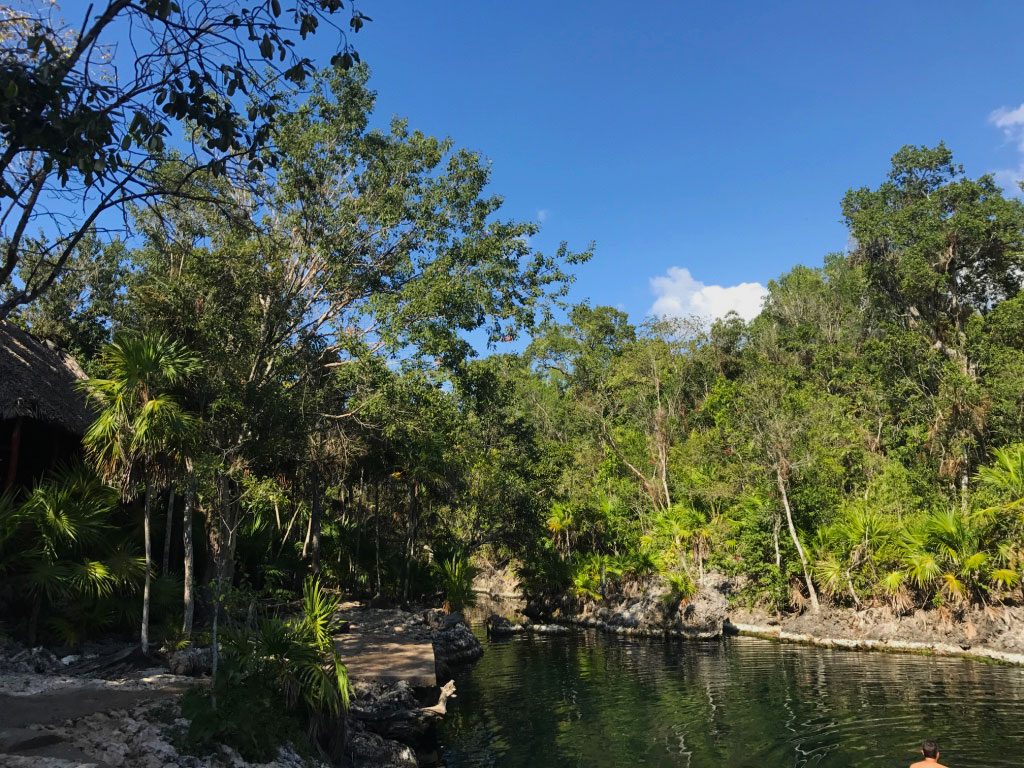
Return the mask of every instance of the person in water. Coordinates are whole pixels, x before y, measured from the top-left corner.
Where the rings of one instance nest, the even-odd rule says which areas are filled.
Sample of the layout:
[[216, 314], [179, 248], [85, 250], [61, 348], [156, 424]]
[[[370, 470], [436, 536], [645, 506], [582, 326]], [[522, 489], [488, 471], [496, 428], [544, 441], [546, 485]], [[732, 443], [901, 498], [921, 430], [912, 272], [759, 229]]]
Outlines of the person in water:
[[938, 762], [940, 752], [936, 741], [929, 739], [923, 742], [921, 750], [924, 759], [913, 763], [909, 768], [946, 768]]

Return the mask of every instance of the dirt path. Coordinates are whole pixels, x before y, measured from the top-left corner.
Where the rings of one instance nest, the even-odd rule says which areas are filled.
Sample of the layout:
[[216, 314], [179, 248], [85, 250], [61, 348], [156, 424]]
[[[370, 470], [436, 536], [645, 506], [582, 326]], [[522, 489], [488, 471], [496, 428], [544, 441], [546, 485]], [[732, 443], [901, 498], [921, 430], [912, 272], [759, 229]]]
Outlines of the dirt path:
[[[148, 701], [176, 696], [185, 691], [186, 683], [172, 682], [158, 687], [134, 688], [113, 688], [101, 685], [56, 689], [25, 695], [0, 694], [0, 765], [84, 765], [104, 768], [105, 764], [89, 757], [51, 731], [38, 727], [56, 725], [100, 712], [128, 709]], [[25, 763], [26, 757], [32, 761]]]

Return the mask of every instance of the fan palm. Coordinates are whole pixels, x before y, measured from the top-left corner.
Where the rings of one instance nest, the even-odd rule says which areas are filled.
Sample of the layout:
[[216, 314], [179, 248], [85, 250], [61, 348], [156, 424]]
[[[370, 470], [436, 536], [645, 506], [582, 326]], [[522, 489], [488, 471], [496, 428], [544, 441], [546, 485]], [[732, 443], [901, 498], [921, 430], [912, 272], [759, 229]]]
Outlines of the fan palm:
[[979, 482], [1000, 499], [1005, 509], [1018, 509], [1024, 514], [1024, 442], [993, 451], [994, 461], [992, 465], [980, 469], [978, 475]]
[[140, 643], [143, 652], [148, 654], [150, 597], [152, 577], [151, 525], [151, 507], [154, 487], [186, 453], [197, 427], [196, 419], [184, 411], [171, 393], [198, 367], [198, 361], [184, 347], [163, 335], [121, 334], [101, 352], [100, 364], [108, 377], [87, 379], [82, 386], [100, 403], [100, 414], [87, 432], [84, 440], [87, 453], [103, 478], [120, 489], [122, 498], [127, 501], [135, 498], [141, 485], [144, 489], [144, 538], [146, 565]]
[[557, 546], [566, 557], [571, 556], [571, 536], [576, 522], [571, 508], [565, 504], [557, 502], [552, 505], [551, 510], [546, 522], [547, 527]]
[[473, 590], [473, 582], [478, 572], [477, 568], [471, 563], [466, 555], [456, 552], [450, 559], [442, 561], [435, 566], [435, 573], [445, 597], [444, 608], [447, 612], [460, 611], [475, 604], [477, 596]]
[[139, 559], [110, 545], [115, 531], [110, 521], [118, 496], [83, 465], [53, 469], [24, 499], [17, 500], [10, 494], [0, 497], [0, 575], [31, 608], [28, 631], [30, 641], [34, 641], [43, 608], [52, 614], [51, 622], [62, 622], [69, 630], [65, 636], [79, 636], [73, 614], [91, 610], [103, 614], [108, 598], [117, 590], [131, 589], [143, 574]]

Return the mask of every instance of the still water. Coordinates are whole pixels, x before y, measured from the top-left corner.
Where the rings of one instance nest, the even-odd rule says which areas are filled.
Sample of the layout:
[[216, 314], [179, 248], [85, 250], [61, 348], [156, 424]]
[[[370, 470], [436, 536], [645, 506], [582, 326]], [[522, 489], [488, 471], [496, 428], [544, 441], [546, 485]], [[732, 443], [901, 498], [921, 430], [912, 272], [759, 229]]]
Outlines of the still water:
[[944, 763], [954, 768], [1024, 767], [1024, 670], [956, 659], [821, 649], [748, 638], [706, 643], [629, 640], [584, 631], [565, 636], [522, 636], [486, 642], [483, 660], [456, 678], [458, 691], [439, 735], [447, 768], [517, 768], [666, 766], [750, 768], [754, 766], [830, 768], [895, 768], [910, 763], [923, 736], [938, 738]]

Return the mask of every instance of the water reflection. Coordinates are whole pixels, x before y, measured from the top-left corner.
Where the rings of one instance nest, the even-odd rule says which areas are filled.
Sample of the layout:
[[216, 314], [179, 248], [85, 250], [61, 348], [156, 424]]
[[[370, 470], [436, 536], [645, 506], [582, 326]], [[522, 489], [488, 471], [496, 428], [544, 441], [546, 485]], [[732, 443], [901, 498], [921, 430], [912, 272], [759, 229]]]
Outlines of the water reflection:
[[520, 637], [488, 643], [486, 655], [474, 669], [458, 678], [459, 695], [440, 733], [445, 763], [451, 768], [486, 766], [544, 768], [551, 766], [736, 766], [779, 766], [843, 768], [858, 766], [907, 766], [922, 736], [936, 736], [951, 764], [961, 768], [997, 768], [1024, 765], [1024, 670], [986, 665], [963, 660], [821, 649], [736, 637], [721, 643], [700, 643], [624, 640], [587, 631], [567, 636]]

